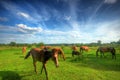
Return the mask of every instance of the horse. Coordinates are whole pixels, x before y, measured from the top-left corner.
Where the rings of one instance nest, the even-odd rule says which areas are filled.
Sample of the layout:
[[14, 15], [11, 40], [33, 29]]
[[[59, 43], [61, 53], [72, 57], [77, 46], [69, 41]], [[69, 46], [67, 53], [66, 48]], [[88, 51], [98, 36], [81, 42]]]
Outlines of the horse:
[[24, 55], [26, 52], [27, 47], [25, 46], [23, 47], [22, 48], [22, 54]]
[[34, 71], [37, 73], [36, 67], [36, 63], [37, 61], [42, 62], [42, 66], [41, 73], [42, 75], [43, 68], [45, 70], [46, 78], [46, 80], [48, 80], [48, 74], [46, 68], [46, 64], [49, 59], [52, 58], [52, 60], [55, 64], [57, 68], [59, 66], [58, 61], [58, 51], [53, 50], [49, 51], [44, 49], [34, 48], [32, 49], [31, 49], [25, 57], [24, 59], [27, 59], [30, 55], [31, 53], [33, 61]]
[[72, 50], [75, 51], [77, 50], [77, 47], [76, 46], [72, 46]]
[[51, 46], [40, 46], [40, 49], [47, 49], [45, 50], [51, 49]]
[[83, 51], [89, 51], [89, 47], [87, 46], [81, 46], [80, 48], [80, 52], [83, 53]]
[[74, 55], [78, 55], [78, 56], [82, 54], [78, 51], [77, 52], [77, 47], [76, 46], [72, 46], [72, 57], [74, 57]]
[[110, 52], [112, 55], [112, 59], [115, 58], [116, 60], [116, 51], [114, 47], [99, 47], [96, 52], [96, 57], [98, 57], [98, 52], [100, 52], [102, 58], [103, 55], [104, 57], [104, 52]]
[[74, 55], [78, 55], [78, 56], [82, 54], [78, 51], [73, 50], [72, 53], [72, 57], [74, 57]]
[[63, 50], [60, 48], [52, 48], [52, 51], [58, 52], [56, 53], [61, 57], [62, 55], [62, 57], [65, 62], [65, 56]]

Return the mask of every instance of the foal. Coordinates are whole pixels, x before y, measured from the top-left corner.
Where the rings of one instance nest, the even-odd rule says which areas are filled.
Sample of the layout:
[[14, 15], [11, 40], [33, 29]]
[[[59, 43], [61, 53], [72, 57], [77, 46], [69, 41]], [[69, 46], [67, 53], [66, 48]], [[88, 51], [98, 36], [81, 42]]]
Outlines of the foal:
[[42, 50], [38, 48], [35, 48], [31, 49], [25, 57], [26, 60], [30, 55], [31, 54], [33, 59], [33, 63], [35, 72], [37, 73], [36, 68], [36, 62], [38, 61], [42, 62], [43, 66], [42, 65], [41, 74], [44, 68], [45, 71], [46, 77], [46, 80], [48, 80], [48, 74], [46, 68], [46, 64], [49, 59], [52, 58], [52, 59], [56, 66], [56, 67], [60, 66], [58, 64], [58, 54], [52, 50], [53, 51], [50, 51], [42, 49]]

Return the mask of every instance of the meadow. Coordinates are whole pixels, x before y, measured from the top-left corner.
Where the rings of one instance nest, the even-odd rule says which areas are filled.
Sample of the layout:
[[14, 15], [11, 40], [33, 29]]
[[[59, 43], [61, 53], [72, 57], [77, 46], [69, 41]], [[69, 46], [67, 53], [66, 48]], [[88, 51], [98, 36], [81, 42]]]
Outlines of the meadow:
[[[48, 77], [49, 75], [49, 80], [120, 80], [120, 52], [117, 48], [116, 54], [117, 58], [116, 60], [111, 58], [111, 54], [107, 53], [105, 56], [105, 58], [99, 58], [101, 57], [96, 58], [95, 52], [97, 48], [98, 47], [90, 47], [90, 51], [88, 52], [84, 52], [83, 57], [80, 57], [76, 56], [73, 58], [71, 54], [72, 50], [68, 47], [64, 47], [63, 50], [65, 54], [66, 58], [65, 62], [62, 58], [59, 58], [59, 66], [57, 69], [51, 59], [48, 61], [46, 67], [47, 65]], [[37, 75], [34, 71], [34, 68], [32, 63], [32, 59], [30, 56], [28, 59], [24, 60], [24, 56], [22, 53], [21, 47], [0, 47], [0, 80], [46, 80], [45, 74], [43, 70], [43, 72], [41, 75], [40, 72], [42, 65], [39, 61], [37, 64], [37, 69], [38, 73]], [[27, 52], [31, 49], [29, 48], [28, 47]]]

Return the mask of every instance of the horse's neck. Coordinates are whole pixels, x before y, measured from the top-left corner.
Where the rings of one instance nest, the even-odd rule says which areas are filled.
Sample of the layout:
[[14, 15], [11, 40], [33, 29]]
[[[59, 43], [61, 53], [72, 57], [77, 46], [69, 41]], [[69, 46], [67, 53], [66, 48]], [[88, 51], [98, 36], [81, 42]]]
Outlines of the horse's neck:
[[45, 62], [49, 60], [52, 56], [52, 52], [50, 51], [46, 51], [45, 50], [44, 55], [43, 57]]

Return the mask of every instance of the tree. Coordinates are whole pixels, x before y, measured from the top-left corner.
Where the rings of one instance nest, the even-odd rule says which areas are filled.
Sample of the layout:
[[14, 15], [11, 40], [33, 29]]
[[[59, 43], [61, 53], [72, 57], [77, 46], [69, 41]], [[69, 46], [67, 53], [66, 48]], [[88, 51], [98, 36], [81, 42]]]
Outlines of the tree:
[[100, 39], [99, 41], [98, 39], [97, 43], [100, 47], [102, 41]]
[[9, 45], [12, 46], [16, 46], [16, 42], [10, 42]]
[[41, 42], [37, 44], [37, 47], [44, 46], [44, 44], [45, 43]]

